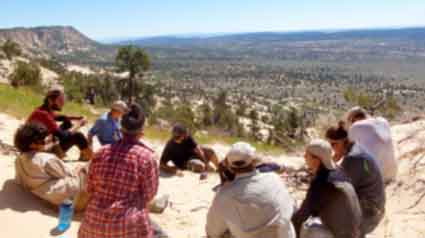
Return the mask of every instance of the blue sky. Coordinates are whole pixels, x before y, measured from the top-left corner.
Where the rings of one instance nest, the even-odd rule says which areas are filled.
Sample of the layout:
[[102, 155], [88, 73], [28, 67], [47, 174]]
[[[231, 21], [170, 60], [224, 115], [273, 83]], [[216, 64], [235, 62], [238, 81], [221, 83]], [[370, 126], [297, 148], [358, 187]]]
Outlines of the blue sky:
[[425, 0], [213, 0], [76, 0], [0, 0], [0, 28], [7, 28], [19, 26], [62, 25], [71, 25], [91, 37], [97, 39], [120, 37], [138, 37], [158, 35], [193, 33], [213, 33], [267, 31], [281, 31], [325, 29], [369, 28], [382, 27], [425, 26]]

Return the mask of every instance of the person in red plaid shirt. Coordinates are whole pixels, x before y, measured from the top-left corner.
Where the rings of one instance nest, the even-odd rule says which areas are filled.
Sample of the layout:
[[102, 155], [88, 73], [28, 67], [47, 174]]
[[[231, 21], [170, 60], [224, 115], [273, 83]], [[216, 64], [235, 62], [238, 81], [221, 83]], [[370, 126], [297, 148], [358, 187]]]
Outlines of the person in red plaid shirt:
[[123, 116], [122, 123], [123, 140], [117, 143], [103, 147], [96, 153], [91, 163], [89, 171], [87, 187], [90, 197], [83, 221], [80, 227], [78, 235], [79, 238], [152, 238], [155, 224], [151, 224], [148, 213], [147, 204], [153, 199], [157, 192], [158, 188], [158, 167], [156, 162], [153, 158], [153, 151], [138, 140], [143, 136], [143, 129], [145, 117], [141, 109], [137, 104], [132, 104], [128, 113]]

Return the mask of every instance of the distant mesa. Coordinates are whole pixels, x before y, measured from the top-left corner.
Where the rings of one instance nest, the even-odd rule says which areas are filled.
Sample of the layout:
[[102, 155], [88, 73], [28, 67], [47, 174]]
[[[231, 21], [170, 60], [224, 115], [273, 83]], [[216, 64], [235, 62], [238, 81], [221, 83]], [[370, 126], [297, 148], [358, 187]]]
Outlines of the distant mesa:
[[45, 26], [41, 27], [36, 27], [28, 28], [20, 27], [5, 29], [0, 29], [0, 44], [8, 39], [12, 40], [20, 45], [26, 55], [34, 57], [53, 56], [58, 57], [66, 61], [80, 58], [83, 60], [105, 60], [112, 56], [115, 52], [115, 47], [101, 44], [91, 39], [80, 32], [72, 26]]

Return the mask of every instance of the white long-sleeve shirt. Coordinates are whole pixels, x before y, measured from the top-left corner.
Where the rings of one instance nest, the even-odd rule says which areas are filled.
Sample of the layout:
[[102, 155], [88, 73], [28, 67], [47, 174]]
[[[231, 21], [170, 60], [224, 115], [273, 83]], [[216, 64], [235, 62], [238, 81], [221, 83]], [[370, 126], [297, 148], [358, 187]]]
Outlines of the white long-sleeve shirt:
[[381, 117], [376, 118], [369, 118], [364, 120], [358, 121], [353, 124], [349, 130], [349, 136], [350, 140], [360, 144], [368, 151], [377, 162], [382, 172], [385, 183], [386, 182], [390, 181], [396, 177], [398, 168], [398, 162], [395, 156], [394, 148], [392, 139], [390, 126], [387, 120]]
[[284, 183], [280, 177], [273, 173], [260, 173], [256, 171], [251, 173], [243, 174], [237, 176], [234, 181], [221, 187], [217, 193], [208, 213], [207, 218], [206, 232], [208, 237], [213, 238], [217, 238], [221, 237], [228, 231], [236, 238], [295, 238], [295, 232], [291, 221], [291, 217], [294, 211], [294, 201], [290, 196]]

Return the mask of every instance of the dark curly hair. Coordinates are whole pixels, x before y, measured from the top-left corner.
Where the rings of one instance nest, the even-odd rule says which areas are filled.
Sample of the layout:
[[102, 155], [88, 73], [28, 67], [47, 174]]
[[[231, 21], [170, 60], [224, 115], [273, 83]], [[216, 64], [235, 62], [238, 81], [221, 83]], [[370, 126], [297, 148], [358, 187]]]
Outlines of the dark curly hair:
[[54, 100], [56, 99], [63, 94], [63, 92], [59, 90], [51, 90], [53, 91], [49, 91], [45, 97], [43, 101], [43, 106], [45, 107], [49, 106], [48, 105], [49, 100]]
[[36, 123], [29, 123], [20, 127], [16, 132], [14, 138], [14, 144], [17, 149], [21, 152], [26, 152], [31, 151], [30, 145], [33, 143], [43, 143], [45, 139], [48, 135], [48, 131], [47, 128], [40, 124]]
[[173, 137], [178, 137], [183, 135], [187, 135], [189, 133], [187, 128], [182, 124], [181, 123], [177, 123], [173, 126], [172, 131]]
[[348, 133], [346, 129], [345, 128], [345, 123], [342, 121], [340, 121], [337, 127], [334, 126], [329, 128], [326, 132], [326, 138], [332, 140], [340, 140], [347, 139], [348, 137]]
[[123, 134], [132, 135], [138, 134], [141, 130], [142, 131], [144, 126], [145, 120], [145, 115], [140, 105], [136, 103], [134, 103], [129, 106], [129, 110], [123, 116], [121, 121], [122, 129]]

